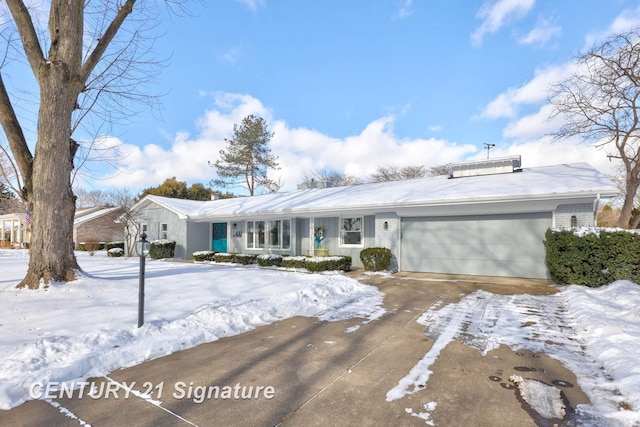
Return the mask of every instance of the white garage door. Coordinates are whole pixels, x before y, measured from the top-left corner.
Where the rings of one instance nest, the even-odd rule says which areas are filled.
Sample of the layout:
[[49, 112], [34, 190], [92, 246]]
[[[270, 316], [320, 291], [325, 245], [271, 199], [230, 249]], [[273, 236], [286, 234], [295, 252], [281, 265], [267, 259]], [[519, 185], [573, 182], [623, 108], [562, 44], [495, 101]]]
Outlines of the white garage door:
[[551, 213], [532, 213], [526, 214], [438, 217], [402, 218], [401, 254], [401, 270], [406, 271], [533, 278], [548, 278], [545, 263], [544, 234], [551, 225]]

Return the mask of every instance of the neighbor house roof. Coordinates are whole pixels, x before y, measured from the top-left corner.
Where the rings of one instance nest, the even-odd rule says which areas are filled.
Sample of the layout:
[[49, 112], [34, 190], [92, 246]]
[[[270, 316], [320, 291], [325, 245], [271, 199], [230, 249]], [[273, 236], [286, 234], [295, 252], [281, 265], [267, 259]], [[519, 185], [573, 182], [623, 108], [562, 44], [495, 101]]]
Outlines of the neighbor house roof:
[[424, 207], [457, 204], [489, 203], [494, 202], [550, 200], [592, 197], [610, 198], [619, 195], [618, 187], [604, 175], [586, 163], [527, 168], [517, 172], [456, 178], [440, 176], [408, 180], [374, 183], [319, 189], [311, 189], [285, 193], [275, 193], [257, 196], [207, 201], [194, 201], [148, 195], [137, 204], [153, 202], [172, 210], [182, 217], [197, 221], [203, 221], [214, 218], [313, 213], [317, 214], [370, 209], [389, 210], [405, 207]]
[[101, 207], [99, 206], [86, 209], [76, 211], [74, 218], [74, 227], [76, 227], [86, 223], [120, 209], [120, 207]]

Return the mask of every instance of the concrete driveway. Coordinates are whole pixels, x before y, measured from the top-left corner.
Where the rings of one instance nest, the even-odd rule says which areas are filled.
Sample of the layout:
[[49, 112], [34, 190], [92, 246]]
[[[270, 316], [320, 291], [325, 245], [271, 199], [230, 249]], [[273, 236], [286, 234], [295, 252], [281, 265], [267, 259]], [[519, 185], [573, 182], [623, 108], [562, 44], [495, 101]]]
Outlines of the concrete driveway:
[[426, 387], [419, 392], [391, 402], [386, 402], [386, 396], [429, 350], [433, 344], [416, 321], [426, 309], [458, 301], [464, 296], [478, 289], [500, 294], [526, 293], [539, 295], [556, 292], [545, 281], [538, 281], [469, 277], [436, 277], [418, 274], [399, 274], [392, 276], [367, 276], [352, 271], [352, 276], [365, 283], [377, 286], [385, 295], [386, 315], [368, 323], [361, 319], [333, 322], [297, 317], [111, 373], [108, 377], [91, 379], [90, 383], [103, 397], [79, 396], [79, 391], [70, 397], [30, 401], [12, 410], [1, 412], [2, 425], [22, 426], [326, 426], [377, 425], [498, 426], [520, 426], [553, 425], [553, 420], [541, 419], [522, 402], [508, 377], [525, 369], [527, 377], [541, 380], [548, 384], [559, 381], [570, 386], [563, 390], [569, 408], [589, 401], [578, 387], [575, 376], [554, 360], [543, 355], [501, 347], [483, 356], [476, 350], [455, 342], [447, 345], [431, 368], [433, 372]]

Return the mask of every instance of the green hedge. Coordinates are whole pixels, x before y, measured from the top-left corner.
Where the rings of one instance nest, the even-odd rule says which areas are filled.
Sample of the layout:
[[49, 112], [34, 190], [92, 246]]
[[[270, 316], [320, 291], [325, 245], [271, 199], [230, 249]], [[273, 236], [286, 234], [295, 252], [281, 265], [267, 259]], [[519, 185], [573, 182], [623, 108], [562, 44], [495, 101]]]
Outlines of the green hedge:
[[279, 267], [283, 265], [282, 264], [283, 256], [275, 254], [262, 254], [257, 257], [257, 262], [259, 266], [264, 267], [275, 266]]
[[290, 257], [286, 257], [282, 259], [282, 264], [281, 262], [282, 267], [287, 268], [306, 268], [306, 264], [305, 262], [307, 258], [308, 257], [298, 256], [292, 256]]
[[198, 262], [211, 261], [215, 261], [214, 255], [218, 252], [214, 251], [197, 251], [199, 252], [194, 252], [192, 255], [193, 259]]
[[149, 257], [153, 259], [157, 259], [172, 258], [174, 257], [176, 241], [160, 240], [150, 242]]
[[329, 257], [315, 257], [309, 258], [305, 260], [305, 265], [306, 269], [312, 272], [329, 271], [349, 271], [351, 268], [352, 259], [348, 256], [333, 256]]
[[359, 256], [365, 270], [370, 271], [381, 271], [388, 270], [391, 263], [391, 250], [383, 247], [373, 247], [364, 249], [361, 251]]
[[339, 270], [344, 271], [348, 271], [351, 269], [352, 259], [348, 256], [313, 257], [295, 256], [283, 257], [281, 266], [285, 268], [304, 268], [311, 272], [330, 271], [335, 271]]
[[214, 261], [220, 263], [236, 263], [244, 265], [254, 264], [256, 261], [257, 255], [251, 254], [226, 253], [225, 253], [215, 253], [214, 256]]
[[609, 231], [601, 230], [597, 233], [589, 233], [582, 235], [577, 235], [571, 230], [552, 231], [548, 230], [545, 236], [546, 262], [551, 279], [557, 284], [574, 284], [598, 287], [619, 280], [628, 280], [638, 283], [640, 271], [640, 234], [624, 231]]

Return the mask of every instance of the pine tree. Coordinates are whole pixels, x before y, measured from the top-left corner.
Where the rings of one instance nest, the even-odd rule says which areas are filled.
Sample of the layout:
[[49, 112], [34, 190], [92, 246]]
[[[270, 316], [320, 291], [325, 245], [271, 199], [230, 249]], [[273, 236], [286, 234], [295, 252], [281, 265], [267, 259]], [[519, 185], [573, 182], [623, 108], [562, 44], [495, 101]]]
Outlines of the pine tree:
[[267, 124], [263, 118], [250, 115], [243, 119], [240, 126], [234, 124], [234, 135], [232, 139], [225, 139], [227, 146], [226, 150], [220, 150], [220, 159], [208, 164], [216, 169], [218, 177], [210, 182], [215, 186], [245, 186], [253, 197], [257, 188], [262, 187], [269, 191], [277, 191], [279, 186], [276, 182], [268, 178], [267, 173], [269, 169], [279, 169], [278, 158], [272, 155], [268, 144], [274, 133], [269, 133]]

